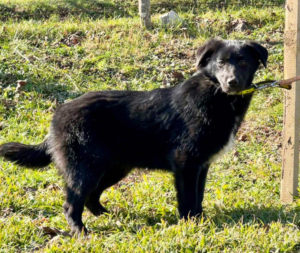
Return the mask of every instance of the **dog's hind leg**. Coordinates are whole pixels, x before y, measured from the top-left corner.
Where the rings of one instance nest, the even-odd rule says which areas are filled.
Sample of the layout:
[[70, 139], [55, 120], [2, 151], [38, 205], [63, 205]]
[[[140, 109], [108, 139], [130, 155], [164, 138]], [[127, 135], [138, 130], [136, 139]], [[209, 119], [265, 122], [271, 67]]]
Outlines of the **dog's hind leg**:
[[71, 234], [79, 234], [79, 236], [82, 232], [86, 235], [87, 231], [82, 221], [82, 214], [84, 207], [84, 197], [82, 194], [78, 193], [69, 187], [67, 187], [66, 190], [66, 200], [63, 206], [64, 212], [64, 214], [70, 227], [71, 227]]
[[102, 187], [98, 187], [95, 191], [93, 191], [87, 199], [85, 203], [85, 205], [90, 212], [96, 216], [98, 216], [108, 211], [101, 205], [101, 204], [99, 200], [100, 198], [100, 196], [104, 190], [103, 191]]
[[100, 179], [99, 174], [95, 175], [92, 173], [89, 174], [84, 171], [83, 168], [89, 168], [88, 164], [84, 165], [78, 166], [67, 174], [66, 183], [67, 183], [66, 192], [66, 200], [63, 206], [65, 216], [69, 225], [71, 228], [71, 234], [81, 234], [82, 232], [86, 235], [87, 231], [82, 221], [82, 214], [84, 209], [84, 205], [90, 195], [97, 187], [98, 183]]
[[131, 170], [132, 169], [114, 169], [110, 168], [112, 169], [107, 169], [106, 171], [100, 180], [98, 184], [98, 187], [90, 194], [85, 203], [85, 205], [94, 215], [98, 216], [107, 211], [101, 204], [99, 200], [101, 195], [102, 194], [104, 190], [117, 183], [128, 174]]

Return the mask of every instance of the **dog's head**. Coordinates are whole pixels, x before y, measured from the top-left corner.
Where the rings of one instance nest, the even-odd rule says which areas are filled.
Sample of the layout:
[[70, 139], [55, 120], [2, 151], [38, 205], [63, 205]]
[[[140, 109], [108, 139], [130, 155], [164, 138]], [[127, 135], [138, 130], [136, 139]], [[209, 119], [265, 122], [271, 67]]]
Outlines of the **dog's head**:
[[247, 41], [236, 41], [212, 39], [199, 48], [196, 55], [196, 66], [198, 70], [202, 69], [208, 72], [213, 77], [217, 79], [220, 84], [222, 91], [229, 94], [235, 94], [251, 85], [255, 74], [259, 66], [260, 62], [266, 67], [268, 55], [267, 49], [255, 42]]

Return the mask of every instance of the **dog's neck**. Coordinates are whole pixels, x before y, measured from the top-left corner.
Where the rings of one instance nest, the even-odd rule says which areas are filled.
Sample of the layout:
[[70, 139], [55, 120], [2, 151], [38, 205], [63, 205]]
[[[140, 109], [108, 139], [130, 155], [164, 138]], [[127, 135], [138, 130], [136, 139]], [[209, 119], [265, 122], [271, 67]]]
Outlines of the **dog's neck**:
[[175, 104], [174, 104], [178, 111], [186, 114], [186, 110], [197, 111], [203, 111], [204, 107], [207, 112], [217, 110], [222, 110], [222, 107], [230, 105], [233, 110], [233, 114], [238, 117], [242, 120], [243, 119], [250, 104], [252, 98], [252, 94], [241, 96], [243, 95], [229, 95], [221, 90], [220, 85], [217, 79], [213, 77], [206, 71], [202, 70], [203, 71], [198, 71], [189, 79], [174, 88], [173, 96], [174, 98]]

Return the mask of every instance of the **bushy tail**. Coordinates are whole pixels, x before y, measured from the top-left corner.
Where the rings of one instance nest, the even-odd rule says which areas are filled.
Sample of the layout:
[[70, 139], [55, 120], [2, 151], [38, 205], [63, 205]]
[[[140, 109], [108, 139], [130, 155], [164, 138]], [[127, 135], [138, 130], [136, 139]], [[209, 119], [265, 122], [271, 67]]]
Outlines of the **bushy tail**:
[[27, 145], [19, 143], [15, 143], [13, 142], [0, 145], [0, 157], [4, 157], [4, 159], [15, 163], [18, 165], [31, 168], [39, 168], [44, 167], [50, 164], [51, 162], [51, 157], [47, 152], [47, 141], [44, 141], [44, 142], [38, 145]]

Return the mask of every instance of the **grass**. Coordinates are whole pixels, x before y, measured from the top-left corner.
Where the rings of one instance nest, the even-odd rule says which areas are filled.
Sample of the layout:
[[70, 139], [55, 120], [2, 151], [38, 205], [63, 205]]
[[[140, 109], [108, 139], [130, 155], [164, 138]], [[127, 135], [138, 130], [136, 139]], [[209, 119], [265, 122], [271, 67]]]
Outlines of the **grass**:
[[[281, 136], [283, 117], [283, 91], [274, 89], [257, 93], [238, 136], [238, 140], [234, 149], [210, 168], [204, 202], [205, 220], [183, 222], [178, 220], [177, 205], [172, 175], [161, 172], [135, 171], [131, 176], [105, 192], [100, 200], [110, 210], [109, 214], [97, 218], [84, 211], [84, 222], [91, 233], [88, 238], [77, 239], [58, 235], [52, 239], [43, 233], [42, 227], [52, 227], [63, 230], [69, 229], [61, 210], [64, 200], [63, 181], [52, 164], [47, 170], [30, 170], [21, 168], [0, 160], [0, 252], [297, 252], [300, 247], [300, 199], [289, 205], [284, 205], [280, 202]], [[115, 12], [97, 17], [93, 13], [98, 2], [63, 1], [1, 0], [0, 11], [0, 33], [0, 142], [17, 141], [30, 144], [41, 142], [46, 135], [53, 112], [57, 106], [88, 91], [110, 89], [149, 90], [170, 84], [175, 86], [179, 82], [171, 73], [180, 72], [187, 78], [194, 72], [195, 50], [206, 39], [217, 36], [227, 39], [252, 39], [261, 42], [270, 52], [268, 68], [259, 70], [255, 81], [283, 77], [283, 42], [284, 10], [280, 8], [241, 8], [224, 11], [208, 10], [195, 14], [188, 12], [179, 13], [185, 20], [185, 27], [162, 28], [159, 24], [158, 14], [153, 16], [154, 28], [151, 32], [141, 29], [133, 8], [127, 10], [132, 17]], [[253, 31], [235, 32], [230, 23], [237, 18], [244, 18], [254, 27]], [[20, 93], [16, 91], [18, 79], [27, 79], [27, 84]], [[40, 7], [47, 3], [50, 11], [46, 16]], [[71, 10], [76, 2], [78, 12]]]

